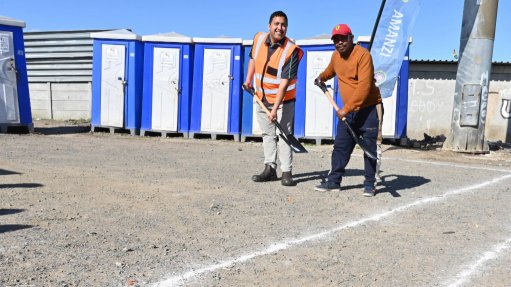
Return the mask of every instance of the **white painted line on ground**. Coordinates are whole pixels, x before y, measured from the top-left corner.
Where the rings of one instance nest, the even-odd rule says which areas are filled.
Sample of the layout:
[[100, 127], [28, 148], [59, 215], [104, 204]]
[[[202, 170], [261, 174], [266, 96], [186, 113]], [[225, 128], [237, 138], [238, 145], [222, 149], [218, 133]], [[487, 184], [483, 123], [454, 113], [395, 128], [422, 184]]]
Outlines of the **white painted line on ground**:
[[391, 157], [387, 158], [383, 157], [382, 160], [394, 160], [408, 162], [413, 163], [430, 164], [428, 165], [446, 166], [460, 168], [464, 168], [481, 170], [490, 171], [495, 171], [508, 173], [509, 169], [500, 168], [496, 168], [483, 166], [477, 166], [465, 164], [456, 164], [445, 162], [441, 162], [425, 160], [416, 160], [397, 158]]
[[494, 246], [491, 251], [485, 252], [482, 257], [478, 259], [475, 263], [471, 264], [470, 266], [462, 271], [453, 279], [454, 283], [448, 283], [444, 285], [451, 287], [455, 287], [460, 286], [467, 282], [473, 274], [483, 269], [486, 262], [492, 260], [497, 259], [499, 255], [511, 247], [511, 237], [504, 242]]
[[[382, 161], [386, 160], [399, 161], [414, 163], [428, 164], [440, 166], [447, 166], [459, 168], [465, 168], [481, 170], [490, 171], [495, 171], [507, 173], [509, 172], [509, 169], [503, 168], [497, 168], [477, 165], [459, 164], [455, 164], [448, 162], [443, 162], [427, 160], [420, 160], [406, 159], [394, 157], [382, 157]], [[356, 157], [363, 158], [363, 154], [352, 154], [353, 157]]]
[[420, 199], [408, 204], [394, 208], [386, 212], [380, 213], [327, 230], [319, 233], [296, 239], [292, 239], [270, 245], [264, 249], [250, 253], [242, 255], [236, 258], [225, 261], [198, 269], [189, 271], [180, 275], [172, 276], [151, 286], [157, 287], [178, 286], [186, 283], [186, 281], [197, 276], [234, 265], [235, 264], [245, 262], [254, 258], [267, 255], [287, 249], [291, 247], [300, 245], [306, 242], [323, 239], [345, 229], [356, 227], [371, 222], [376, 222], [397, 213], [419, 206], [429, 203], [436, 202], [451, 196], [469, 192], [488, 186], [507, 179], [511, 178], [511, 173], [503, 176], [478, 184], [446, 192], [442, 195]]

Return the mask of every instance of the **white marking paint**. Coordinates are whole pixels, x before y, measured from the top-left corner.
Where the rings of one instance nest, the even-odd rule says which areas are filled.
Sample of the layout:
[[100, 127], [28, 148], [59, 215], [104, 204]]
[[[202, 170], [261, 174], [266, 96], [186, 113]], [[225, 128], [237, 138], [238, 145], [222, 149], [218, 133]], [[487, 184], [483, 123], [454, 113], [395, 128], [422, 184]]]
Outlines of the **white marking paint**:
[[[400, 161], [414, 163], [418, 163], [431, 165], [446, 166], [454, 167], [459, 168], [465, 168], [481, 170], [503, 172], [508, 173], [510, 169], [498, 168], [497, 168], [482, 166], [463, 164], [455, 164], [447, 162], [443, 162], [423, 160], [417, 160], [405, 159], [394, 157], [386, 157], [382, 156], [382, 160], [386, 160]], [[362, 158], [364, 154], [352, 154], [352, 157], [357, 157]], [[382, 154], [386, 153], [382, 150]]]
[[[476, 166], [464, 164], [456, 164], [445, 162], [439, 162], [424, 160], [415, 160], [405, 159], [390, 157], [382, 157], [382, 160], [394, 160], [407, 162], [414, 163], [418, 163], [431, 165], [446, 166], [460, 168], [476, 169], [478, 170], [493, 171], [509, 173], [509, 169], [497, 168], [488, 167], [482, 166]], [[362, 155], [359, 156], [362, 157]]]
[[485, 252], [481, 258], [480, 258], [474, 263], [459, 273], [454, 280], [457, 280], [453, 283], [449, 284], [444, 284], [450, 287], [455, 287], [460, 286], [467, 282], [474, 273], [477, 272], [483, 268], [486, 262], [492, 260], [496, 259], [499, 255], [507, 249], [511, 247], [511, 237], [504, 242], [493, 247], [491, 251]]
[[157, 287], [178, 286], [186, 283], [186, 281], [197, 276], [217, 270], [222, 268], [226, 268], [238, 263], [242, 263], [257, 257], [263, 256], [281, 251], [311, 241], [320, 240], [343, 230], [359, 226], [371, 222], [376, 222], [397, 213], [419, 206], [429, 203], [436, 202], [451, 196], [469, 192], [511, 178], [511, 173], [503, 176], [478, 184], [450, 191], [438, 196], [421, 199], [405, 205], [394, 208], [386, 212], [377, 214], [355, 221], [315, 234], [300, 238], [287, 240], [273, 244], [261, 250], [245, 254], [233, 259], [222, 261], [220, 263], [189, 271], [180, 275], [173, 276], [169, 278], [151, 285]]

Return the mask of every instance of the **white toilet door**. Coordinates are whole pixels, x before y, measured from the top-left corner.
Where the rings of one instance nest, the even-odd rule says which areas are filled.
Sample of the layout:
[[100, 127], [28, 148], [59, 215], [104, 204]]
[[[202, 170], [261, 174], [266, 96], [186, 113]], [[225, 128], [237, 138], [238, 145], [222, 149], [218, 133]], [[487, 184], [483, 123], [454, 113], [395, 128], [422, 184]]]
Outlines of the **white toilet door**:
[[17, 87], [17, 74], [16, 65], [14, 57], [13, 36], [12, 32], [4, 31], [0, 31], [0, 123], [20, 123]]
[[231, 77], [230, 73], [231, 69], [231, 49], [204, 49], [204, 59], [202, 104], [201, 123], [201, 131], [224, 133], [228, 131], [229, 98], [230, 90]]
[[179, 88], [180, 52], [180, 48], [168, 48], [154, 47], [153, 70], [152, 126], [152, 130], [177, 131], [178, 127]]
[[[321, 89], [314, 84], [314, 80], [328, 65], [333, 51], [307, 51], [307, 58], [306, 85], [305, 130], [305, 137], [333, 137], [333, 108], [329, 101]], [[333, 87], [335, 77], [326, 82], [326, 84]], [[330, 92], [333, 96], [333, 92], [330, 88]]]
[[101, 76], [101, 125], [115, 127], [123, 127], [124, 115], [124, 91], [125, 87], [123, 84], [125, 72], [125, 63], [126, 47], [122, 45], [102, 44], [102, 51]]

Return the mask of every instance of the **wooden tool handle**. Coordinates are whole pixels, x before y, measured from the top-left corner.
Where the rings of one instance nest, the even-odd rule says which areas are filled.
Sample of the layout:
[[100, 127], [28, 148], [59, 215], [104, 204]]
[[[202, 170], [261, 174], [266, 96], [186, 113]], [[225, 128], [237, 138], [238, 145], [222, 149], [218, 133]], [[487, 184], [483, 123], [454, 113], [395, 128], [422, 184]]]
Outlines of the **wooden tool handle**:
[[326, 95], [331, 104], [334, 108], [336, 112], [340, 110], [340, 109], [334, 100], [332, 96], [328, 90], [326, 92], [325, 90], [325, 95]]
[[253, 89], [248, 88], [245, 84], [242, 85], [243, 89], [249, 92], [254, 98], [260, 106], [266, 113], [269, 117], [270, 115], [270, 111], [268, 109], [261, 100], [257, 96], [254, 89], [252, 88]]

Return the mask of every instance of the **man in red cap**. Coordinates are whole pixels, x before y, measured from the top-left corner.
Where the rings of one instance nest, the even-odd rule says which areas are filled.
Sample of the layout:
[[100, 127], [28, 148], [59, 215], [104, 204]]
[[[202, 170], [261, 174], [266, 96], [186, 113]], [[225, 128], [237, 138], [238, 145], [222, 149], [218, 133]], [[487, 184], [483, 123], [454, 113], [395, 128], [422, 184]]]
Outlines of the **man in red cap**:
[[[340, 92], [344, 107], [337, 111], [337, 116], [340, 120], [337, 126], [337, 133], [335, 138], [331, 161], [331, 170], [326, 180], [314, 188], [319, 191], [339, 190], [345, 172], [345, 168], [349, 161], [356, 143], [350, 135], [345, 121], [350, 124], [356, 134], [362, 137], [363, 144], [367, 147], [372, 154], [376, 154], [379, 123], [376, 107], [381, 101], [380, 91], [375, 84], [372, 58], [369, 51], [353, 42], [354, 35], [347, 24], [338, 24], [332, 30], [332, 39], [336, 50], [332, 55], [329, 65], [315, 80], [323, 83], [337, 75]], [[364, 196], [375, 196], [375, 182], [376, 160], [370, 158], [364, 154], [364, 166], [365, 170], [364, 191]]]

